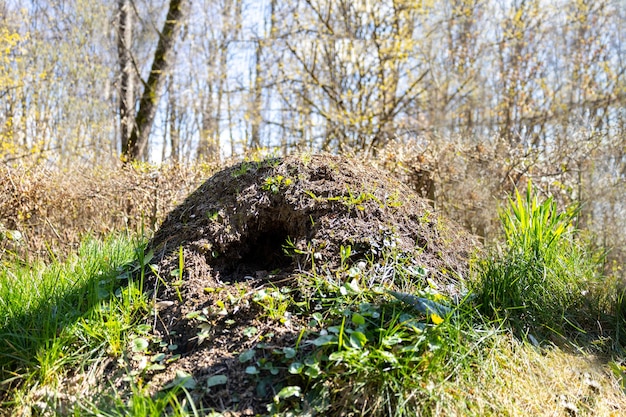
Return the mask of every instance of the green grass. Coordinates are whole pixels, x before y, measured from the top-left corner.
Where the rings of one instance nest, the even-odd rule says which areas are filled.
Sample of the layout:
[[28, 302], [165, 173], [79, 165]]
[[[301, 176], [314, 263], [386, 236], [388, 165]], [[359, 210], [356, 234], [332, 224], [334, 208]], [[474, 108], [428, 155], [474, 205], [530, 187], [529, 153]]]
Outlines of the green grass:
[[[105, 407], [100, 407], [95, 403], [83, 409], [96, 417], [123, 417], [127, 416], [140, 417], [160, 417], [166, 415], [174, 417], [179, 417], [196, 416], [200, 415], [195, 407], [192, 399], [187, 391], [180, 387], [165, 391], [156, 395], [151, 395], [143, 390], [133, 386], [130, 398], [126, 402], [119, 397], [113, 398], [112, 402]], [[179, 394], [183, 392], [182, 400]]]
[[478, 279], [475, 288], [481, 307], [481, 311], [493, 319], [505, 319], [522, 333], [534, 333], [533, 337], [545, 336], [549, 334], [565, 336], [575, 333], [584, 333], [588, 327], [590, 318], [597, 319], [602, 309], [594, 289], [602, 287], [605, 294], [616, 291], [602, 273], [601, 255], [593, 251], [579, 236], [580, 232], [573, 225], [578, 211], [575, 207], [560, 211], [551, 197], [541, 201], [529, 182], [524, 194], [517, 191], [507, 207], [499, 211], [505, 242], [478, 262]]
[[[364, 262], [359, 266], [347, 267], [338, 277], [336, 272], [314, 273], [302, 276], [298, 287], [312, 289], [306, 296], [311, 322], [301, 340], [297, 355], [286, 363], [291, 374], [300, 375], [303, 379], [300, 386], [307, 395], [275, 399], [270, 411], [277, 412], [287, 408], [298, 412], [313, 409], [317, 412], [333, 415], [343, 412], [359, 415], [413, 415], [417, 409], [428, 410], [439, 401], [437, 392], [444, 386], [455, 381], [462, 371], [469, 368], [481, 348], [495, 332], [486, 329], [484, 323], [474, 322], [475, 312], [470, 304], [462, 303], [458, 306], [428, 285], [426, 271], [417, 267], [407, 258], [390, 256], [381, 263]], [[418, 308], [406, 299], [400, 300], [387, 291], [400, 288], [412, 293], [394, 293], [398, 295], [411, 295], [449, 312], [445, 314]]]
[[127, 342], [128, 330], [144, 318], [147, 308], [145, 297], [135, 282], [126, 282], [130, 278], [123, 273], [133, 260], [137, 259], [136, 249], [140, 244], [124, 236], [110, 238], [102, 242], [89, 239], [80, 247], [78, 254], [63, 262], [55, 262], [49, 265], [34, 263], [27, 265], [17, 262], [0, 267], [0, 382], [0, 396], [4, 407], [20, 409], [28, 399], [29, 389], [34, 390], [42, 386], [56, 388], [62, 386], [73, 375], [87, 372], [105, 358], [120, 356]]
[[[260, 343], [238, 356], [260, 394], [273, 387], [276, 393], [268, 396], [268, 415], [343, 414], [380, 416], [491, 415], [558, 415], [566, 410], [560, 401], [577, 408], [580, 415], [609, 415], [613, 404], [626, 405], [623, 389], [626, 366], [620, 361], [623, 295], [600, 270], [601, 258], [584, 244], [572, 225], [576, 210], [559, 211], [552, 199], [540, 200], [530, 185], [524, 194], [518, 193], [501, 212], [504, 239], [499, 247], [490, 249], [477, 261], [469, 292], [453, 299], [441, 292], [429, 278], [432, 272], [390, 248], [383, 259], [352, 262], [350, 246], [341, 247], [341, 269], [333, 270], [314, 264], [311, 272], [300, 274], [293, 286], [277, 288], [269, 287], [238, 295], [261, 309], [260, 318], [283, 326], [296, 316], [306, 322], [293, 345], [277, 347]], [[177, 384], [155, 393], [137, 374], [122, 375], [126, 388], [116, 388], [107, 381], [98, 381], [108, 361], [124, 362], [127, 352], [141, 352], [150, 319], [150, 303], [143, 291], [143, 269], [149, 270], [149, 256], [142, 252], [144, 241], [121, 235], [101, 241], [87, 239], [76, 254], [63, 262], [41, 263], [6, 262], [0, 268], [0, 415], [29, 414], [116, 416], [184, 416], [211, 415], [197, 400], [198, 388], [182, 373]], [[573, 363], [589, 379], [598, 379], [602, 390], [586, 387], [572, 370]], [[574, 348], [574, 353], [563, 351], [552, 344], [555, 335]], [[602, 362], [588, 360], [585, 352], [601, 353]], [[211, 383], [223, 384], [218, 374]]]

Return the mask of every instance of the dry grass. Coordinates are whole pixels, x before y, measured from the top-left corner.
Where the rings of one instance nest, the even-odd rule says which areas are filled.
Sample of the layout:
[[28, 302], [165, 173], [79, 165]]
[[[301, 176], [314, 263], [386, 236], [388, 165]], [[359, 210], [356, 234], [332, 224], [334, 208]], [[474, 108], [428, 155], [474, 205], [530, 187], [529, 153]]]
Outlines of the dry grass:
[[610, 370], [607, 358], [579, 352], [568, 352], [559, 348], [539, 349], [529, 344], [520, 342], [512, 337], [498, 338], [478, 377], [479, 390], [473, 393], [475, 403], [480, 415], [488, 414], [487, 410], [498, 410], [512, 416], [619, 416], [626, 410], [626, 398], [618, 380]]
[[40, 166], [14, 166], [0, 165], [0, 228], [19, 231], [23, 236], [23, 241], [15, 243], [5, 239], [0, 245], [0, 256], [12, 252], [25, 259], [53, 256], [63, 256], [75, 250], [81, 240], [87, 235], [98, 237], [122, 230], [137, 231], [143, 229], [148, 235], [155, 229], [166, 214], [214, 171], [216, 167], [207, 165], [186, 167], [168, 165], [157, 168], [146, 165], [107, 168], [84, 166], [75, 166], [65, 171], [53, 170]]

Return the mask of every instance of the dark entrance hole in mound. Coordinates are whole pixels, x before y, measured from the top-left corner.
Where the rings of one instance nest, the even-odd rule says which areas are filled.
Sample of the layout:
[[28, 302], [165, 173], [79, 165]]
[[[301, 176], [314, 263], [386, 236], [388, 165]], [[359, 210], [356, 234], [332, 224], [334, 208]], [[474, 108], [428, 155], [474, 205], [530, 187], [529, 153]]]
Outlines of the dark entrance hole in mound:
[[263, 271], [268, 272], [290, 272], [294, 270], [293, 259], [285, 253], [284, 246], [288, 239], [293, 239], [293, 235], [284, 223], [277, 222], [260, 227], [256, 230], [250, 231], [245, 243], [238, 248], [238, 253], [229, 260], [226, 264], [223, 271], [226, 277], [235, 280], [243, 279], [243, 275], [249, 275], [253, 276]]

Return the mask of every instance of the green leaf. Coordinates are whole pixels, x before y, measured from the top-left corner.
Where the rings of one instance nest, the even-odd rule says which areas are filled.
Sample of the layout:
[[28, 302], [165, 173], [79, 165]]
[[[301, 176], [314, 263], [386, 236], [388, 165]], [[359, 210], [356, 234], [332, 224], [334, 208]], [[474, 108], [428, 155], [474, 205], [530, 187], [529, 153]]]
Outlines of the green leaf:
[[138, 333], [145, 334], [149, 332], [152, 328], [152, 326], [148, 324], [141, 324], [137, 326], [136, 325], [135, 329]]
[[318, 347], [337, 343], [337, 336], [328, 334], [329, 335], [323, 335], [313, 340], [306, 342], [314, 345]]
[[334, 352], [329, 355], [329, 361], [334, 362], [342, 362], [346, 357], [346, 350], [342, 350], [344, 351]]
[[193, 389], [196, 387], [197, 383], [193, 377], [193, 376], [181, 370], [178, 370], [175, 377], [173, 381], [163, 387], [167, 389], [179, 386], [188, 389]]
[[258, 331], [258, 330], [256, 327], [252, 326], [246, 328], [245, 328], [242, 333], [247, 337], [249, 337], [249, 338], [255, 335]]
[[244, 363], [249, 361], [253, 359], [256, 353], [254, 349], [250, 349], [242, 353], [239, 357], [239, 361], [240, 363]]
[[144, 352], [148, 349], [149, 343], [146, 339], [138, 337], [138, 338], [133, 339], [131, 343], [131, 348], [133, 352]]
[[249, 366], [245, 368], [245, 373], [251, 375], [257, 375], [259, 372], [258, 368], [255, 366]]
[[278, 394], [274, 396], [274, 400], [277, 404], [281, 399], [284, 399], [292, 397], [300, 397], [301, 393], [301, 388], [298, 386], [288, 386], [281, 389]]
[[393, 364], [397, 364], [398, 362], [397, 358], [391, 352], [383, 350], [377, 351], [382, 358], [382, 359], [389, 363]]
[[365, 319], [361, 314], [357, 313], [353, 313], [352, 318], [352, 323], [353, 323], [358, 326], [360, 325], [364, 325], [365, 323]]
[[329, 326], [327, 329], [328, 332], [337, 335], [341, 333], [342, 331], [342, 327], [340, 326]]
[[160, 362], [164, 360], [166, 355], [163, 353], [159, 353], [154, 355], [150, 358], [151, 362]]
[[174, 355], [170, 358], [165, 361], [168, 363], [174, 362], [181, 358], [181, 355], [179, 354], [175, 354], [177, 355]]
[[296, 356], [296, 351], [294, 348], [288, 347], [284, 347], [282, 351], [284, 354], [286, 359], [290, 359]]
[[289, 365], [288, 372], [292, 374], [301, 374], [304, 368], [304, 365], [300, 362], [294, 362]]
[[448, 307], [431, 300], [410, 294], [393, 291], [388, 291], [388, 293], [397, 299], [414, 308], [421, 313], [430, 314], [435, 314], [441, 317], [444, 317], [451, 313], [452, 309]]
[[350, 341], [351, 346], [358, 349], [362, 349], [365, 345], [367, 342], [367, 338], [364, 333], [357, 331], [355, 331], [350, 334], [349, 342]]
[[385, 346], [392, 346], [398, 344], [402, 342], [402, 338], [396, 335], [389, 335], [382, 338], [382, 344]]
[[154, 251], [152, 250], [148, 251], [150, 252], [145, 253], [142, 259], [141, 260], [142, 266], [146, 266], [151, 261], [154, 256]]
[[210, 388], [219, 385], [227, 384], [226, 383], [228, 379], [227, 376], [223, 375], [215, 375], [207, 379], [207, 388]]
[[318, 364], [314, 364], [316, 365], [307, 366], [304, 371], [305, 375], [311, 378], [315, 378], [319, 376], [321, 372]]
[[199, 317], [201, 313], [200, 311], [194, 311], [187, 313], [185, 316], [186, 319], [191, 320]]
[[205, 340], [210, 337], [211, 331], [212, 326], [210, 324], [206, 323], [202, 323], [197, 327], [201, 330], [197, 333], [198, 341], [198, 345], [199, 345]]

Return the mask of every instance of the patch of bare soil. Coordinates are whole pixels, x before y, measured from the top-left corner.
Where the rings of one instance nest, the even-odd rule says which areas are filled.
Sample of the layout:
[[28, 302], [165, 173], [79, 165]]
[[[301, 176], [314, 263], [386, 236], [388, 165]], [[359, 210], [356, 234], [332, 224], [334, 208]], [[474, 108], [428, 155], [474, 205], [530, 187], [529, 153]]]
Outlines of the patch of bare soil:
[[[386, 248], [393, 248], [414, 258], [431, 272], [431, 278], [453, 293], [468, 271], [468, 257], [478, 243], [466, 232], [440, 216], [425, 200], [418, 197], [407, 187], [383, 172], [357, 160], [327, 155], [300, 155], [254, 162], [242, 162], [215, 174], [169, 214], [148, 246], [156, 274], [148, 278], [147, 286], [155, 302], [151, 354], [164, 353], [148, 365], [136, 356], [135, 366], [144, 368], [144, 378], [157, 390], [175, 381], [183, 381], [186, 374], [194, 379], [188, 385], [193, 396], [206, 408], [238, 415], [263, 413], [276, 392], [276, 381], [286, 383], [295, 377], [282, 370], [272, 368], [272, 360], [284, 347], [295, 346], [301, 330], [309, 324], [306, 315], [291, 311], [283, 315], [273, 315], [281, 306], [264, 306], [258, 291], [278, 291], [296, 304], [302, 299], [297, 290], [297, 273], [315, 268], [336, 269], [343, 263], [355, 263], [365, 259], [375, 262]], [[265, 369], [270, 377], [265, 380], [248, 367], [252, 364]], [[341, 248], [351, 246], [350, 256], [342, 261]], [[254, 349], [248, 358], [241, 353]]]

